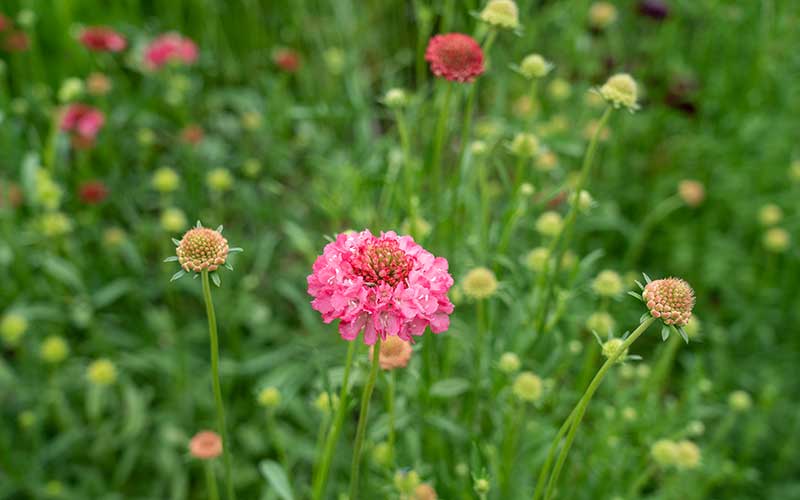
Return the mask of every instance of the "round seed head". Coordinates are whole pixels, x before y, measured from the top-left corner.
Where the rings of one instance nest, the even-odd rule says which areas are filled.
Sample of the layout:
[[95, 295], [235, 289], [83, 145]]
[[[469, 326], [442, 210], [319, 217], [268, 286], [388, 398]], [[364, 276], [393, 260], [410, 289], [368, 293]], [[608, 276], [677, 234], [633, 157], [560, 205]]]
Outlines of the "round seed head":
[[649, 282], [643, 291], [642, 296], [652, 316], [656, 318], [661, 318], [665, 324], [679, 327], [687, 325], [692, 316], [692, 312], [695, 302], [694, 292], [689, 284], [680, 278], [667, 278]]
[[226, 262], [229, 249], [228, 243], [221, 233], [211, 229], [202, 227], [196, 227], [186, 232], [175, 250], [181, 266], [187, 272], [213, 271]]

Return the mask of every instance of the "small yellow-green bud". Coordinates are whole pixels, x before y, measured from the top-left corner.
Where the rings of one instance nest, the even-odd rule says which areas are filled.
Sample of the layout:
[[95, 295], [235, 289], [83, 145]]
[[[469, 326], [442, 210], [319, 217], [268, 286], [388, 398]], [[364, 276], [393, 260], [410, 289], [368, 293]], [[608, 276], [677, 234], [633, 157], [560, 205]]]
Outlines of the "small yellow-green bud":
[[487, 153], [488, 149], [487, 145], [484, 141], [480, 140], [475, 140], [470, 145], [470, 151], [472, 155], [477, 156], [481, 156]]
[[180, 178], [175, 170], [169, 167], [161, 167], [154, 172], [151, 182], [153, 187], [160, 192], [166, 193], [175, 191], [178, 187], [180, 182]]
[[792, 181], [796, 182], [800, 182], [800, 160], [794, 160], [789, 168], [789, 176]]
[[612, 270], [602, 270], [595, 278], [592, 283], [592, 288], [599, 296], [606, 297], [615, 297], [619, 295], [623, 292], [624, 286], [621, 276], [616, 272]]
[[556, 237], [561, 231], [563, 227], [563, 218], [558, 212], [550, 211], [546, 211], [540, 215], [535, 224], [536, 231], [539, 232], [542, 236], [549, 237]]
[[511, 151], [517, 156], [526, 157], [533, 157], [539, 152], [539, 141], [535, 135], [528, 133], [517, 133], [510, 146]]
[[494, 273], [490, 269], [483, 267], [478, 267], [469, 271], [461, 283], [461, 287], [466, 296], [476, 300], [480, 300], [488, 298], [494, 295], [498, 288], [498, 283]]
[[26, 430], [32, 428], [36, 423], [37, 419], [36, 415], [33, 411], [29, 410], [21, 411], [17, 416], [17, 420], [18, 424], [21, 429]]
[[561, 101], [565, 100], [570, 97], [572, 90], [570, 83], [562, 78], [556, 78], [552, 80], [547, 89], [549, 94], [552, 98], [556, 100]]
[[345, 63], [345, 54], [343, 50], [337, 47], [333, 47], [326, 50], [323, 54], [323, 58], [326, 66], [329, 72], [335, 75], [338, 75], [342, 73]]
[[590, 330], [602, 335], [606, 335], [614, 331], [615, 326], [615, 322], [612, 316], [608, 313], [604, 311], [597, 311], [589, 316], [589, 317], [586, 321], [586, 327]]
[[100, 386], [107, 386], [113, 384], [117, 379], [117, 371], [115, 366], [110, 360], [103, 358], [94, 361], [87, 367], [87, 378], [93, 385]]
[[384, 98], [384, 102], [387, 107], [391, 108], [396, 109], [404, 107], [408, 104], [408, 96], [405, 90], [400, 88], [392, 88], [386, 92]]
[[558, 159], [556, 155], [551, 151], [546, 151], [536, 157], [535, 164], [535, 168], [543, 172], [549, 172], [555, 169], [558, 163]]
[[486, 495], [490, 490], [490, 483], [487, 479], [483, 478], [477, 478], [474, 482], [474, 489], [477, 495]]
[[62, 236], [72, 231], [73, 225], [72, 221], [68, 216], [61, 212], [49, 212], [39, 217], [38, 222], [39, 229], [45, 236], [54, 237]]
[[603, 343], [602, 348], [602, 352], [603, 356], [609, 359], [615, 356], [618, 356], [616, 362], [620, 363], [624, 361], [626, 357], [628, 352], [627, 348], [623, 350], [622, 349], [624, 342], [621, 338], [612, 338]]
[[543, 389], [543, 384], [541, 378], [532, 372], [526, 371], [519, 374], [515, 380], [512, 389], [513, 394], [522, 401], [529, 402], [536, 402], [542, 397]]
[[393, 481], [396, 488], [399, 492], [408, 495], [414, 492], [414, 491], [421, 481], [418, 472], [411, 470], [406, 472], [400, 471], [396, 472]]
[[28, 322], [26, 318], [20, 314], [11, 312], [4, 315], [0, 321], [0, 334], [7, 345], [13, 347], [18, 345], [21, 339], [28, 329]]
[[40, 356], [46, 363], [55, 364], [62, 362], [69, 355], [69, 347], [65, 340], [59, 336], [54, 335], [46, 338], [42, 343], [40, 347]]
[[161, 212], [160, 221], [161, 225], [164, 230], [172, 233], [179, 232], [185, 229], [187, 225], [187, 220], [185, 214], [180, 209], [174, 208], [168, 208]]
[[783, 212], [780, 207], [771, 203], [760, 208], [758, 216], [760, 224], [764, 226], [773, 226], [779, 223], [783, 217]]
[[547, 248], [542, 246], [533, 249], [526, 254], [524, 258], [524, 263], [527, 268], [535, 272], [540, 272], [543, 270], [548, 258], [549, 253]]
[[790, 242], [790, 235], [784, 228], [775, 227], [765, 231], [763, 238], [763, 244], [768, 251], [776, 253], [783, 253], [789, 248]]
[[270, 409], [272, 409], [280, 405], [281, 399], [281, 394], [278, 388], [271, 386], [262, 389], [258, 394], [258, 404], [263, 407]]
[[592, 28], [599, 30], [604, 30], [616, 21], [617, 17], [617, 8], [612, 4], [605, 1], [598, 1], [591, 5], [589, 12], [589, 23]]
[[251, 111], [244, 113], [241, 117], [241, 121], [243, 128], [250, 131], [254, 131], [260, 129], [263, 121], [261, 114], [255, 111]]
[[692, 420], [694, 421], [689, 422], [687, 426], [687, 433], [692, 436], [701, 436], [705, 431], [705, 426], [702, 421], [696, 420]]
[[676, 464], [678, 455], [678, 449], [677, 445], [674, 441], [666, 439], [661, 439], [652, 444], [650, 452], [653, 459], [657, 464], [663, 467], [668, 467]]
[[80, 78], [71, 77], [73, 78], [68, 78], [62, 82], [58, 92], [58, 97], [60, 102], [64, 103], [72, 101], [80, 97], [84, 91], [84, 83]]
[[230, 190], [233, 185], [233, 177], [228, 169], [222, 168], [215, 168], [208, 172], [206, 179], [208, 187], [213, 191], [222, 192]]
[[736, 390], [731, 393], [728, 398], [728, 402], [729, 406], [733, 411], [742, 413], [748, 411], [752, 406], [752, 399], [750, 395], [746, 392], [742, 390]]
[[541, 78], [547, 75], [552, 70], [553, 65], [547, 61], [544, 57], [539, 54], [530, 54], [523, 59], [520, 65], [520, 72], [526, 77], [530, 79]]
[[498, 366], [503, 373], [510, 374], [516, 373], [519, 369], [521, 365], [520, 360], [516, 353], [510, 352], [506, 352], [501, 355]]
[[490, 0], [481, 12], [480, 17], [481, 20], [492, 26], [509, 29], [515, 29], [519, 27], [518, 10], [516, 3], [512, 0]]
[[632, 111], [638, 109], [637, 99], [638, 93], [636, 81], [628, 74], [622, 73], [611, 76], [599, 91], [603, 98], [616, 108], [623, 106]]
[[155, 133], [151, 129], [147, 128], [142, 128], [137, 131], [137, 140], [141, 146], [149, 146], [154, 143], [156, 138]]
[[568, 348], [571, 354], [579, 354], [583, 349], [583, 345], [580, 341], [576, 340], [573, 340], [568, 343]]
[[622, 411], [622, 416], [625, 420], [630, 422], [636, 420], [637, 416], [637, 411], [632, 407], [625, 407]]
[[691, 469], [695, 468], [699, 465], [701, 457], [701, 452], [698, 446], [694, 442], [687, 440], [682, 440], [677, 443], [677, 448], [676, 465], [680, 468], [687, 469]]
[[332, 399], [327, 392], [321, 392], [318, 396], [314, 402], [314, 406], [318, 409], [317, 410], [326, 415], [331, 413], [333, 411], [338, 407], [339, 401], [338, 395], [334, 394]]
[[390, 445], [386, 442], [380, 442], [374, 446], [371, 453], [372, 459], [374, 462], [384, 467], [389, 467], [391, 464], [391, 460], [392, 450]]

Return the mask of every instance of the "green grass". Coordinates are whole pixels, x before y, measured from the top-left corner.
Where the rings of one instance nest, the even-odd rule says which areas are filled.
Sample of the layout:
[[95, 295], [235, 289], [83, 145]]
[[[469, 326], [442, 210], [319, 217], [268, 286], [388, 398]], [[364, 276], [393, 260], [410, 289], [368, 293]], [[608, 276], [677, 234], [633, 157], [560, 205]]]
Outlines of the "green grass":
[[[430, 168], [445, 83], [431, 75], [422, 57], [428, 38], [442, 27], [484, 38], [487, 27], [470, 14], [483, 6], [473, 2], [270, 0], [183, 1], [7, 0], [0, 11], [12, 19], [25, 9], [35, 12], [29, 52], [0, 55], [0, 316], [22, 314], [29, 326], [17, 344], [0, 338], [0, 499], [207, 499], [204, 465], [187, 454], [188, 439], [216, 422], [209, 370], [208, 334], [200, 281], [169, 281], [177, 266], [161, 262], [175, 251], [171, 241], [198, 220], [213, 228], [223, 223], [231, 245], [245, 248], [213, 291], [220, 336], [220, 368], [238, 498], [310, 498], [314, 467], [331, 418], [313, 404], [321, 392], [339, 392], [348, 345], [309, 305], [305, 279], [328, 237], [349, 229], [412, 231], [427, 249], [448, 259], [457, 286], [475, 266], [492, 268], [501, 282], [498, 294], [484, 302], [457, 300], [449, 332], [419, 338], [409, 367], [393, 372], [397, 431], [394, 463], [382, 463], [374, 453], [388, 437], [389, 373], [379, 373], [366, 428], [360, 498], [399, 498], [394, 475], [412, 469], [444, 499], [476, 498], [474, 479], [489, 479], [488, 499], [530, 499], [551, 440], [603, 361], [586, 321], [593, 312], [606, 311], [616, 320], [615, 335], [634, 329], [645, 308], [630, 296], [604, 301], [592, 291], [591, 280], [604, 268], [624, 275], [626, 290], [636, 288], [629, 276], [684, 277], [696, 290], [701, 332], [688, 346], [652, 327], [631, 349], [644, 360], [612, 368], [589, 406], [559, 480], [558, 498], [750, 499], [800, 497], [800, 421], [796, 406], [800, 272], [800, 182], [789, 166], [798, 160], [800, 5], [787, 1], [739, 2], [676, 0], [662, 24], [637, 16], [634, 1], [615, 1], [620, 17], [605, 33], [592, 35], [586, 26], [590, 2], [520, 0], [521, 33], [499, 32], [489, 53], [490, 67], [477, 81], [470, 141], [483, 140], [489, 152], [476, 156], [469, 147], [458, 165], [470, 85], [454, 85], [444, 131], [439, 194]], [[578, 215], [568, 249], [578, 262], [560, 272], [544, 322], [545, 334], [537, 330], [537, 274], [524, 265], [529, 250], [550, 243], [535, 230], [536, 219], [578, 173], [588, 141], [585, 127], [604, 112], [586, 101], [587, 91], [618, 71], [630, 72], [641, 86], [641, 111], [612, 113], [587, 186], [597, 205]], [[103, 110], [107, 121], [92, 150], [76, 151], [56, 128], [59, 89], [66, 78], [84, 78], [94, 71], [107, 73], [114, 85], [109, 96], [78, 98]], [[366, 346], [356, 344], [349, 401], [333, 458], [325, 499], [347, 493], [361, 391], [370, 373]], [[174, 29], [198, 42], [199, 64], [151, 74], [140, 70], [140, 50], [154, 36]], [[513, 198], [517, 160], [508, 147], [516, 132], [532, 132], [559, 160], [551, 172], [524, 163], [523, 177], [536, 191], [524, 199]], [[691, 438], [703, 451], [698, 469], [651, 469], [650, 446], [660, 438]], [[511, 393], [514, 377], [499, 370], [500, 354], [511, 351], [544, 381], [544, 394], [537, 404], [522, 403]], [[74, 39], [78, 25], [106, 24], [122, 32], [132, 46], [121, 55], [92, 55]], [[60, 236], [43, 233], [42, 218], [50, 211], [37, 200], [37, 171], [47, 171], [63, 192], [58, 209], [71, 220], [72, 230]], [[520, 98], [531, 95], [531, 83], [510, 68], [532, 51], [541, 53], [556, 66], [537, 88], [538, 109], [526, 114]], [[784, 254], [765, 250], [759, 212], [768, 202], [779, 206], [792, 243]], [[85, 369], [95, 359], [108, 358], [117, 366], [118, 380], [101, 391], [87, 382]], [[699, 179], [707, 191], [700, 207], [670, 206], [682, 179]], [[664, 104], [670, 88], [680, 81], [695, 83], [688, 95], [697, 112], [689, 115]], [[70, 355], [55, 366], [40, 359], [41, 343], [54, 334], [67, 340]], [[381, 98], [392, 87], [406, 88], [411, 102], [401, 111], [407, 137]], [[151, 176], [161, 166], [171, 166], [180, 174], [180, 190], [163, 195], [151, 186]], [[100, 205], [83, 205], [76, 190], [92, 178], [104, 181], [111, 195]], [[272, 53], [283, 46], [300, 52], [301, 70], [288, 75], [273, 64]], [[232, 190], [210, 190], [205, 175], [222, 166], [234, 176]], [[733, 390], [746, 390], [754, 399], [751, 410], [734, 414], [727, 402]], [[279, 388], [282, 402], [271, 412], [258, 405], [257, 394], [267, 385]], [[168, 232], [159, 219], [171, 207], [186, 215], [185, 228]], [[206, 135], [197, 147], [180, 141], [181, 129], [199, 124]], [[557, 78], [569, 82], [570, 96], [556, 99], [550, 86]], [[11, 184], [22, 189], [22, 205], [7, 203]], [[430, 235], [408, 221], [413, 213], [431, 225]], [[247, 130], [242, 117], [256, 112], [261, 126]], [[569, 203], [552, 208], [566, 217]], [[503, 242], [508, 219], [516, 221]]]

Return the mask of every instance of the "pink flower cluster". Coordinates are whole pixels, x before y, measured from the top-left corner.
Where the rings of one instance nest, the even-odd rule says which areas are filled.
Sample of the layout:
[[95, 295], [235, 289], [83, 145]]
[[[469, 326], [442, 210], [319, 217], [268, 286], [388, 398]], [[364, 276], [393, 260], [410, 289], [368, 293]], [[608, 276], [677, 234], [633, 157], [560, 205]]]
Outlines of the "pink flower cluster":
[[433, 36], [429, 41], [425, 54], [425, 60], [429, 62], [431, 71], [438, 77], [442, 77], [448, 80], [463, 83], [471, 82], [485, 71], [483, 52], [479, 44], [470, 36], [459, 33], [450, 33]]
[[691, 318], [695, 300], [694, 292], [687, 282], [678, 278], [667, 278], [653, 281], [647, 284], [643, 291], [642, 296], [652, 316], [656, 318], [661, 318], [666, 325], [685, 326]]
[[177, 33], [168, 33], [158, 37], [147, 46], [144, 53], [144, 61], [147, 68], [153, 70], [157, 70], [170, 63], [176, 62], [188, 65], [194, 63], [198, 57], [198, 50], [196, 45], [192, 40]]
[[313, 265], [313, 272], [308, 277], [308, 293], [313, 296], [312, 307], [320, 312], [326, 324], [338, 318], [340, 335], [347, 340], [354, 340], [364, 329], [364, 342], [369, 345], [374, 344], [379, 334], [383, 340], [393, 335], [407, 341], [413, 341], [413, 336], [421, 336], [429, 325], [433, 333], [444, 332], [449, 326], [449, 315], [454, 309], [446, 294], [454, 282], [448, 271], [448, 261], [444, 258], [436, 257], [416, 243], [410, 236], [400, 236], [390, 231], [375, 237], [368, 229], [358, 233], [341, 233], [334, 242], [328, 244]]
[[127, 41], [122, 35], [110, 28], [102, 26], [90, 27], [83, 30], [79, 36], [79, 40], [87, 49], [98, 52], [119, 52], [125, 49], [127, 45]]
[[72, 133], [73, 143], [81, 147], [88, 147], [92, 145], [97, 135], [105, 122], [104, 114], [99, 110], [88, 105], [78, 103], [70, 105], [62, 115], [60, 126], [61, 130]]

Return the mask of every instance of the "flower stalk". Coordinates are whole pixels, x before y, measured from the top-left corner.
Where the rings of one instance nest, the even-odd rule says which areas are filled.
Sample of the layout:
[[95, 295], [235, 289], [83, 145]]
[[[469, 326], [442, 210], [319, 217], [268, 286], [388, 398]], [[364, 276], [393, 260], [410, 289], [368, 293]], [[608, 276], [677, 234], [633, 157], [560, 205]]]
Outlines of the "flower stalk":
[[354, 445], [353, 457], [351, 467], [349, 500], [357, 500], [358, 497], [359, 475], [361, 460], [361, 456], [366, 430], [370, 401], [375, 384], [377, 376], [379, 364], [381, 339], [379, 335], [375, 343], [374, 352], [368, 379], [363, 390], [358, 425]]

